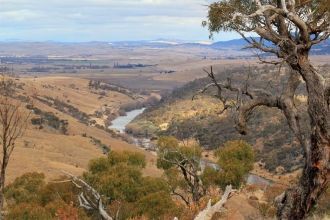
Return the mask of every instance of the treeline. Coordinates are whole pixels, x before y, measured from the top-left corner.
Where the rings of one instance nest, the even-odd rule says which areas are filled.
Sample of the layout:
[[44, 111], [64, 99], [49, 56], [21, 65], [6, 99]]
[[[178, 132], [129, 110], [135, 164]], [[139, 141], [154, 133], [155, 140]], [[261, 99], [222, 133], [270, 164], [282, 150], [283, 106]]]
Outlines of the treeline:
[[52, 128], [59, 131], [59, 132], [63, 134], [67, 134], [69, 124], [67, 120], [59, 119], [54, 113], [50, 112], [45, 112], [36, 107], [35, 107], [32, 105], [26, 105], [27, 109], [32, 110], [34, 114], [38, 116], [39, 117], [32, 117], [31, 120], [32, 125], [38, 126], [39, 129], [43, 129], [45, 127]]
[[135, 94], [133, 92], [126, 88], [116, 85], [103, 82], [99, 81], [90, 80], [88, 84], [88, 87], [91, 89], [100, 90], [109, 91], [113, 91], [121, 93], [126, 95], [132, 98], [136, 98]]
[[141, 68], [153, 66], [155, 65], [143, 64], [140, 63], [136, 64], [129, 64], [131, 63], [125, 64], [120, 64], [117, 62], [115, 62], [113, 66], [113, 68], [118, 69], [128, 69]]
[[140, 101], [130, 102], [131, 103], [122, 104], [120, 107], [120, 111], [122, 112], [126, 112], [131, 111], [137, 109], [145, 108], [150, 107], [157, 106], [159, 102], [159, 100], [158, 98], [154, 96], [151, 96], [147, 98]]
[[53, 98], [48, 96], [45, 96], [41, 97], [35, 97], [37, 100], [45, 104], [58, 110], [59, 111], [69, 115], [78, 120], [82, 123], [87, 124], [88, 124], [90, 119], [88, 115], [86, 113], [82, 112], [77, 108], [71, 105], [56, 98]]

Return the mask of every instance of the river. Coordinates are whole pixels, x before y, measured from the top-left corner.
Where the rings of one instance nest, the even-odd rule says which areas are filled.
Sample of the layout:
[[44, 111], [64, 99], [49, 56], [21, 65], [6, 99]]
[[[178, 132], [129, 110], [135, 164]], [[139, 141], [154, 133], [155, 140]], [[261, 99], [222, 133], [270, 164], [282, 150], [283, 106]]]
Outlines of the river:
[[[120, 116], [116, 118], [116, 119], [112, 121], [112, 124], [109, 128], [117, 131], [123, 134], [123, 133], [127, 133], [125, 131], [126, 126], [132, 121], [139, 115], [143, 113], [146, 108], [140, 108], [142, 109], [138, 109], [127, 112], [125, 116]], [[130, 135], [135, 145], [144, 149], [149, 150], [152, 148], [151, 140], [147, 138], [137, 138]]]
[[138, 109], [127, 112], [125, 116], [120, 116], [115, 119], [111, 122], [113, 124], [108, 128], [113, 129], [118, 131], [121, 133], [125, 133], [125, 129], [127, 125], [139, 115], [143, 113], [145, 109], [146, 108], [140, 108], [142, 109]]
[[[112, 124], [109, 128], [112, 129], [116, 130], [121, 133], [125, 133], [125, 129], [127, 125], [139, 115], [143, 113], [146, 108], [140, 108], [142, 109], [133, 110], [128, 112], [127, 111], [125, 116], [120, 116], [114, 120], [113, 119]], [[249, 174], [246, 180], [249, 185], [255, 184], [259, 185], [263, 185], [267, 186], [272, 184], [272, 182], [262, 177], [258, 176], [254, 174]], [[136, 146], [141, 147], [145, 149], [149, 149], [150, 147], [150, 139], [148, 139], [142, 138], [144, 139], [132, 137]], [[201, 161], [201, 163], [202, 167], [209, 166], [213, 167], [214, 168], [218, 168], [218, 165], [214, 163], [205, 161]]]

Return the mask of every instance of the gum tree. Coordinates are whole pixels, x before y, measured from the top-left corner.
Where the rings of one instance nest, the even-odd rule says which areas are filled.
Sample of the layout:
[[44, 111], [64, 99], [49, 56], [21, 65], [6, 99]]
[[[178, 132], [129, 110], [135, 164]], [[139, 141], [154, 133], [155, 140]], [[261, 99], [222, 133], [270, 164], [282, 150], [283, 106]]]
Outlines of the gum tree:
[[[276, 95], [262, 89], [250, 88], [246, 82], [243, 88], [234, 87], [229, 79], [226, 83], [217, 82], [212, 70], [207, 72], [212, 82], [204, 88], [203, 92], [210, 87], [216, 87], [218, 91], [218, 96], [223, 102], [225, 110], [233, 106], [227, 103], [227, 98], [223, 95], [225, 90], [238, 94], [235, 106], [238, 112], [236, 127], [241, 134], [247, 134], [247, 124], [249, 116], [257, 107], [262, 106], [280, 109], [286, 118], [290, 128], [303, 149], [305, 162], [299, 184], [289, 189], [277, 199], [278, 210], [277, 215], [279, 219], [303, 219], [317, 202], [319, 197], [328, 185], [329, 170], [330, 138], [329, 128], [330, 79], [320, 74], [310, 61], [309, 57], [312, 46], [319, 44], [329, 38], [330, 32], [329, 18], [330, 8], [330, 0], [223, 0], [209, 5], [208, 12], [208, 21], [204, 22], [212, 34], [221, 31], [233, 31], [239, 33], [247, 42], [249, 47], [271, 56], [274, 60], [265, 59], [264, 56], [258, 56], [263, 63], [280, 64], [285, 64], [290, 68], [287, 72], [287, 79], [280, 94]], [[307, 109], [309, 117], [309, 134], [305, 135], [301, 128], [301, 114], [295, 105], [294, 98], [297, 91], [297, 87], [302, 84], [307, 89]], [[247, 37], [247, 35], [253, 36], [257, 35], [259, 37]]]

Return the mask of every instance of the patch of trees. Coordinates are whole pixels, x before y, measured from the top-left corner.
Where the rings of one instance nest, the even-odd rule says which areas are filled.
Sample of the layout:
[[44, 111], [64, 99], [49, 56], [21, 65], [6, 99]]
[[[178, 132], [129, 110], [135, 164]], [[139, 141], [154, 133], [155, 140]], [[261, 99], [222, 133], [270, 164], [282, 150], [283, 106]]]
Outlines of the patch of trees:
[[[249, 126], [252, 132], [242, 137], [236, 130], [233, 125], [234, 119], [238, 114], [234, 111], [227, 111], [225, 115], [202, 113], [187, 117], [181, 117], [178, 112], [172, 112], [172, 117], [166, 131], [161, 131], [158, 126], [165, 122], [164, 115], [169, 115], [170, 107], [174, 106], [182, 100], [189, 100], [210, 81], [206, 78], [201, 78], [188, 83], [182, 87], [176, 89], [171, 93], [164, 96], [158, 105], [147, 109], [131, 123], [127, 126], [129, 131], [138, 134], [144, 134], [147, 129], [150, 136], [163, 135], [171, 135], [181, 140], [188, 138], [193, 138], [197, 139], [203, 148], [214, 149], [224, 144], [224, 142], [235, 139], [243, 139], [254, 145], [258, 142], [257, 158], [266, 163], [266, 168], [274, 172], [277, 166], [283, 166], [287, 172], [293, 171], [301, 168], [303, 164], [302, 155], [303, 152], [299, 146], [298, 142], [294, 141], [294, 136], [291, 132], [286, 120], [281, 114], [281, 112], [275, 109], [267, 109], [260, 107], [250, 114]], [[283, 73], [288, 72], [288, 67], [284, 66], [280, 71], [272, 65], [262, 65], [258, 66], [244, 66], [221, 70], [214, 77], [219, 81], [226, 81], [229, 77], [232, 82], [232, 86], [244, 86], [244, 81], [240, 80], [248, 75], [250, 79], [249, 84], [252, 87], [263, 87], [263, 83], [268, 81], [264, 88], [272, 93], [276, 93], [276, 87], [284, 83], [287, 78]], [[306, 102], [295, 99], [297, 109], [301, 112], [301, 121], [308, 121], [308, 115], [306, 111]], [[217, 97], [217, 89], [211, 88], [199, 99], [205, 99], [205, 96], [210, 96]], [[297, 96], [305, 97], [306, 93], [306, 89], [301, 86], [297, 87]], [[235, 95], [228, 93], [227, 100], [236, 100]], [[307, 125], [300, 128], [308, 135], [309, 126]], [[323, 74], [327, 74], [327, 66], [320, 68]], [[219, 114], [222, 108], [220, 102], [218, 112]], [[272, 77], [275, 73], [276, 78]], [[223, 92], [227, 95], [227, 91]], [[268, 123], [270, 119], [272, 122]]]
[[88, 124], [90, 119], [88, 115], [86, 113], [82, 112], [77, 108], [71, 105], [56, 98], [55, 99], [51, 97], [47, 96], [43, 96], [45, 97], [35, 97], [37, 100], [47, 105], [56, 109], [61, 112], [65, 113], [80, 121], [81, 123]]
[[171, 70], [163, 70], [165, 71], [160, 71], [160, 74], [169, 74], [174, 73], [177, 71]]
[[29, 69], [26, 70], [29, 72], [43, 73], [47, 73], [49, 72], [59, 70], [59, 68], [55, 67], [49, 67], [40, 66], [36, 67], [33, 67]]
[[180, 215], [180, 209], [170, 197], [168, 186], [164, 180], [160, 178], [150, 177], [144, 177], [142, 174], [142, 169], [147, 165], [144, 157], [141, 153], [125, 152], [121, 153], [111, 152], [107, 158], [103, 158], [92, 160], [89, 166], [89, 171], [84, 174], [84, 179], [96, 189], [99, 193], [103, 195], [103, 202], [107, 209], [113, 216], [117, 215], [119, 219], [125, 219], [144, 216], [149, 219], [168, 219]]
[[40, 116], [31, 118], [31, 121], [32, 125], [39, 126], [39, 129], [43, 129], [45, 126], [59, 131], [59, 132], [63, 134], [67, 134], [68, 130], [68, 126], [69, 124], [67, 120], [64, 120], [57, 117], [54, 113], [50, 112], [45, 112], [36, 107], [35, 107], [31, 105], [26, 105], [27, 109], [32, 110], [32, 111], [34, 114]]
[[90, 136], [89, 137], [91, 140], [91, 142], [102, 150], [103, 154], [107, 154], [111, 151], [111, 147], [103, 143], [102, 142], [102, 141], [94, 137]]
[[154, 96], [151, 96], [141, 101], [130, 102], [125, 104], [122, 104], [120, 107], [120, 111], [128, 112], [133, 110], [138, 109], [150, 107], [155, 106], [159, 103], [159, 99], [158, 98]]
[[294, 142], [292, 144], [293, 137], [283, 118], [279, 116], [279, 123], [265, 124], [260, 121], [278, 113], [274, 112], [257, 111], [251, 118], [252, 123], [250, 125], [252, 130], [260, 130], [260, 132], [252, 132], [245, 136], [240, 136], [232, 125], [232, 116], [222, 118], [217, 115], [209, 115], [197, 116], [185, 119], [177, 120], [173, 120], [166, 131], [158, 133], [168, 135], [172, 135], [181, 140], [191, 138], [195, 138], [205, 149], [215, 149], [222, 145], [226, 142], [234, 139], [241, 138], [250, 143], [256, 144], [258, 140], [262, 145], [257, 151], [257, 158], [265, 163], [265, 168], [271, 171], [275, 171], [278, 166], [283, 166], [286, 172], [290, 172], [301, 168], [303, 162], [301, 157], [302, 152], [298, 144]]
[[115, 62], [113, 66], [114, 69], [128, 69], [141, 68], [153, 66], [155, 65], [142, 64], [138, 63], [139, 64], [129, 64], [131, 63], [125, 64], [120, 64], [117, 62]]
[[197, 144], [190, 144], [180, 143], [175, 137], [161, 137], [158, 141], [157, 147], [158, 151], [157, 167], [158, 167], [164, 170], [164, 176], [171, 190], [172, 195], [179, 198], [188, 206], [199, 203], [201, 199], [205, 197], [210, 187], [215, 186], [221, 187], [223, 189], [229, 185], [231, 185], [238, 189], [245, 180], [247, 173], [253, 168], [254, 158], [254, 151], [250, 145], [243, 141], [234, 141], [226, 142], [223, 147], [218, 150], [215, 155], [218, 161], [214, 163], [207, 161], [202, 158], [202, 148]]
[[90, 80], [88, 84], [89, 88], [92, 89], [98, 90], [113, 91], [121, 93], [126, 95], [132, 98], [136, 98], [133, 92], [128, 89], [117, 85], [106, 83], [100, 81], [96, 81]]
[[78, 208], [78, 201], [75, 199], [78, 192], [77, 188], [69, 182], [62, 179], [47, 183], [46, 182], [44, 174], [40, 173], [26, 173], [20, 177], [16, 178], [14, 182], [8, 185], [5, 190], [5, 194], [7, 205], [7, 210], [6, 219], [42, 220], [47, 219], [51, 220], [60, 219], [90, 219], [84, 211]]
[[251, 167], [253, 155], [252, 148], [245, 143], [240, 141], [230, 143], [218, 154], [219, 164], [224, 168], [220, 169], [201, 168], [200, 148], [196, 145], [179, 146], [179, 141], [172, 137], [164, 137], [158, 142], [159, 154], [157, 165], [164, 170], [165, 174], [161, 177], [144, 176], [142, 172], [146, 165], [145, 155], [137, 152], [109, 152], [107, 157], [91, 160], [87, 170], [80, 178], [66, 173], [69, 178], [63, 177], [47, 183], [43, 174], [39, 173], [27, 173], [18, 178], [6, 187], [5, 192], [7, 207], [6, 218], [11, 219], [41, 220], [46, 219], [100, 219], [100, 210], [102, 210], [102, 216], [107, 216], [113, 219], [172, 219], [176, 217], [184, 220], [193, 219], [203, 201], [211, 197], [206, 192], [210, 186], [219, 187], [219, 178], [227, 178], [223, 184], [231, 184], [238, 186]]
[[91, 64], [87, 65], [56, 65], [58, 66], [62, 66], [64, 70], [73, 70], [90, 69], [96, 69], [94, 70], [103, 69], [108, 69], [111, 67], [107, 65], [97, 65], [89, 63]]

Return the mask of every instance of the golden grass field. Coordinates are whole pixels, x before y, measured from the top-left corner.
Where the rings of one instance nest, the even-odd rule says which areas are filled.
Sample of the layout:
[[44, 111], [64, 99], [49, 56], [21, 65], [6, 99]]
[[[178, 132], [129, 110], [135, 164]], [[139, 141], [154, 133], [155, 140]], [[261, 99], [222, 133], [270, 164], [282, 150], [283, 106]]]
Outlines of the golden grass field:
[[[113, 151], [139, 151], [145, 154], [149, 165], [145, 173], [148, 175], [160, 175], [154, 164], [155, 160], [155, 156], [148, 152], [140, 149], [123, 141], [113, 138], [106, 132], [100, 129], [82, 124], [72, 117], [42, 103], [34, 100], [34, 105], [44, 111], [52, 112], [61, 119], [68, 120], [69, 124], [68, 135], [60, 134], [45, 130], [40, 130], [30, 124], [24, 136], [18, 140], [16, 147], [9, 164], [7, 179], [8, 184], [15, 178], [27, 172], [43, 172], [48, 179], [59, 177], [62, 170], [78, 175], [82, 174], [86, 169], [90, 160], [96, 158], [104, 156], [101, 150], [91, 142], [88, 136], [92, 136], [102, 141], [102, 143], [109, 145]], [[69, 77], [53, 77], [27, 78], [22, 78], [18, 81], [25, 84], [24, 91], [27, 95], [34, 93], [45, 95], [60, 99], [64, 101], [70, 98], [70, 104], [87, 113], [92, 113], [105, 104], [114, 109], [114, 111], [118, 110], [120, 104], [131, 101], [129, 97], [120, 93], [110, 91], [104, 99], [99, 100], [95, 94], [91, 93], [88, 89], [88, 80]], [[70, 88], [70, 84], [74, 84], [79, 90]], [[51, 88], [46, 88], [45, 85], [51, 85]], [[87, 133], [87, 137], [82, 136], [83, 133]]]

